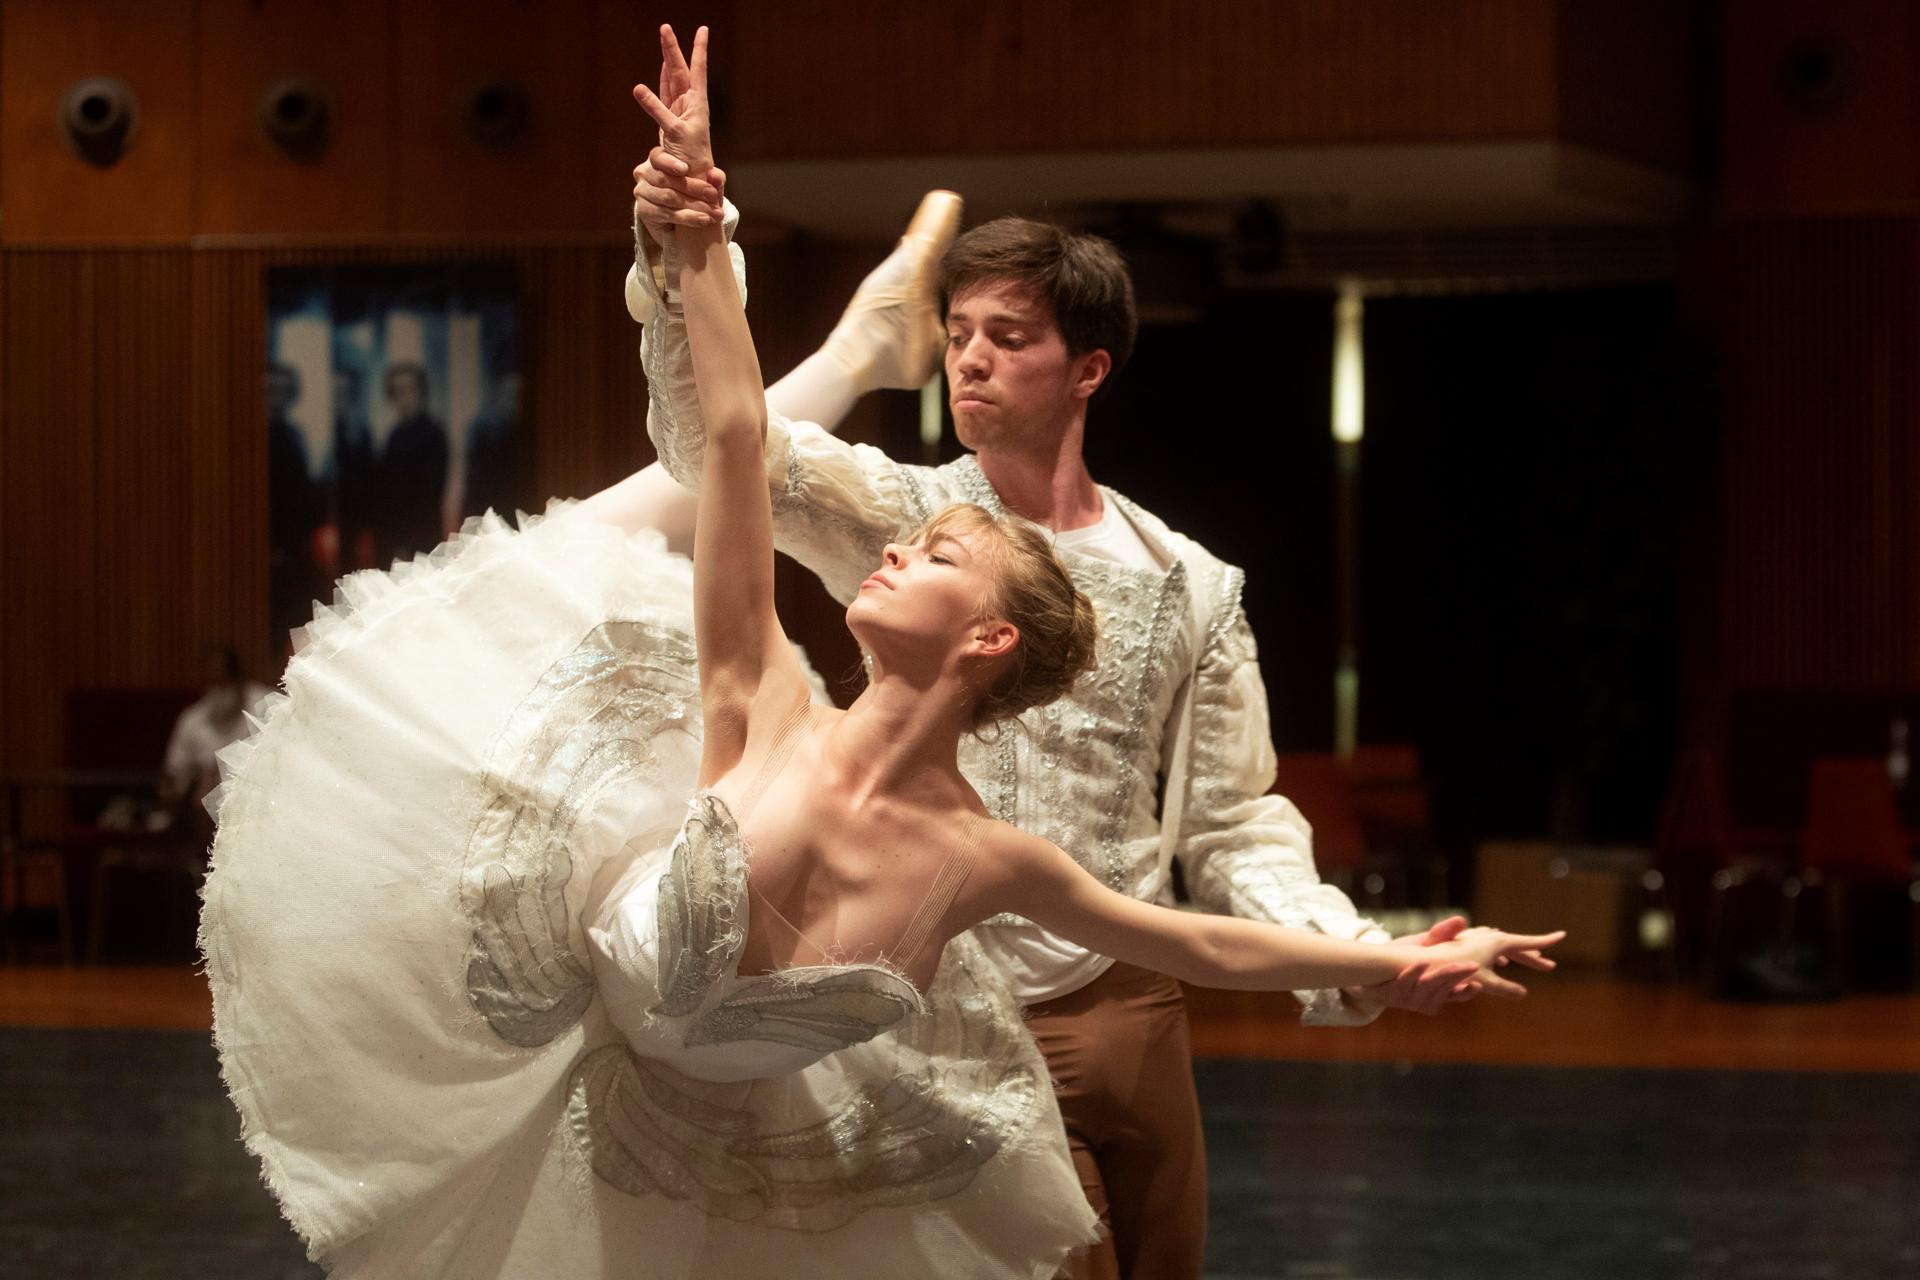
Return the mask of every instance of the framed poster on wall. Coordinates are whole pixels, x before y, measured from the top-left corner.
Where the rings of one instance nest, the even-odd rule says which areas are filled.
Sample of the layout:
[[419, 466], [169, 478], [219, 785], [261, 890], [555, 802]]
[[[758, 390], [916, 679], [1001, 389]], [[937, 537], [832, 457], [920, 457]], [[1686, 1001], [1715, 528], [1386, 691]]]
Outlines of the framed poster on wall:
[[509, 263], [275, 268], [268, 273], [265, 389], [269, 460], [270, 624], [276, 645], [310, 617], [313, 600], [330, 598], [334, 577], [429, 551], [469, 517], [494, 507], [510, 515], [527, 487], [529, 451], [520, 417], [519, 319], [516, 281]]

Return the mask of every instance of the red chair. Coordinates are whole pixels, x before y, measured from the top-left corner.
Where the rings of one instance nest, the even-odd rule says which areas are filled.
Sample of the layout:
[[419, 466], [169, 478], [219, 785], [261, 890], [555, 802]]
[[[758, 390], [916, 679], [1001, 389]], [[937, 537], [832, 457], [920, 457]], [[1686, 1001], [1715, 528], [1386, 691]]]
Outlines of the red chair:
[[1363, 830], [1354, 811], [1347, 779], [1335, 757], [1317, 753], [1290, 753], [1279, 755], [1273, 793], [1285, 796], [1301, 810], [1313, 828], [1313, 848], [1316, 866], [1323, 879], [1337, 880], [1352, 876], [1366, 859], [1366, 844]]
[[[12, 899], [6, 928], [9, 954], [19, 952], [19, 916], [25, 909], [26, 868], [37, 861], [57, 867], [59, 946], [64, 961], [99, 958], [111, 917], [109, 894], [116, 871], [160, 872], [193, 880], [204, 868], [205, 831], [187, 813], [163, 830], [149, 830], [142, 816], [158, 806], [159, 769], [174, 719], [200, 692], [186, 688], [71, 689], [66, 700], [64, 769], [1, 778], [7, 798], [3, 846]], [[61, 802], [29, 831], [20, 818], [25, 795], [55, 793]], [[185, 904], [196, 884], [175, 895]]]
[[[1832, 964], [1845, 969], [1851, 985], [1859, 986], [1867, 968], [1858, 959], [1877, 940], [1868, 936], [1869, 904], [1893, 907], [1902, 917], [1907, 936], [1904, 979], [1910, 984], [1920, 972], [1920, 879], [1916, 878], [1908, 841], [1884, 759], [1816, 758], [1809, 770], [1807, 817], [1801, 833], [1800, 878], [1806, 888], [1822, 891], [1826, 909], [1826, 936]], [[1891, 911], [1872, 916], [1897, 930]], [[1852, 963], [1840, 964], [1843, 955]]]
[[1911, 883], [1913, 872], [1906, 833], [1902, 824], [1885, 762], [1878, 759], [1818, 759], [1810, 768], [1807, 816], [1801, 843], [1801, 867], [1856, 884], [1890, 885]]
[[1345, 773], [1356, 787], [1420, 784], [1421, 772], [1418, 748], [1411, 744], [1359, 744], [1345, 763]]
[[[1674, 948], [1683, 969], [1699, 971], [1711, 991], [1725, 989], [1730, 956], [1735, 948], [1754, 941], [1745, 935], [1774, 936], [1790, 934], [1799, 885], [1789, 882], [1789, 846], [1760, 832], [1737, 828], [1732, 819], [1725, 777], [1713, 752], [1699, 748], [1683, 755], [1677, 764], [1654, 835], [1654, 859], [1657, 882], [1648, 886], [1666, 906], [1674, 924]], [[1743, 892], [1749, 884], [1770, 889], [1766, 902], [1756, 903], [1765, 919], [1735, 929], [1736, 899], [1753, 896]]]
[[1377, 909], [1412, 905], [1406, 851], [1371, 849], [1358, 789], [1351, 784], [1344, 762], [1327, 753], [1292, 753], [1279, 756], [1273, 792], [1287, 797], [1297, 805], [1312, 826], [1315, 864], [1322, 878], [1342, 889], [1357, 902]]
[[1700, 749], [1684, 756], [1674, 772], [1655, 832], [1655, 858], [1662, 866], [1675, 867], [1691, 864], [1720, 869], [1739, 865], [1725, 784], [1714, 754]]
[[1418, 747], [1408, 743], [1360, 744], [1342, 764], [1351, 786], [1351, 804], [1364, 833], [1374, 873], [1408, 884], [1424, 879], [1426, 906], [1437, 909], [1450, 905], [1450, 864], [1437, 850], [1432, 831], [1429, 790], [1422, 776]]
[[[90, 962], [100, 961], [116, 918], [112, 905], [114, 883], [129, 874], [148, 877], [150, 888], [135, 923], [151, 933], [192, 936], [185, 912], [191, 913], [206, 866], [205, 852], [212, 836], [211, 823], [198, 805], [183, 801], [173, 809], [171, 825], [159, 830], [117, 830], [98, 821], [102, 805], [116, 799], [150, 809], [159, 803], [156, 789], [119, 790], [116, 797], [74, 792], [74, 839], [91, 851], [84, 957]], [[158, 773], [177, 717], [204, 692], [191, 687], [117, 687], [71, 690], [67, 700], [67, 755], [72, 768], [88, 770], [149, 771], [157, 789]], [[169, 940], [176, 950], [184, 938], [176, 935]], [[153, 913], [166, 906], [165, 919]]]

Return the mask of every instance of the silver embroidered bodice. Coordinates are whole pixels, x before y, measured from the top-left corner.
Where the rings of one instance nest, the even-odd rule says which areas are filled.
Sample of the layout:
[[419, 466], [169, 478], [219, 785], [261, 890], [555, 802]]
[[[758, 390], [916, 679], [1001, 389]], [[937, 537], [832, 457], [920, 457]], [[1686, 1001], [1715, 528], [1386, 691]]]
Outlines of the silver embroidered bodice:
[[841, 1049], [870, 1040], [925, 1009], [920, 993], [905, 978], [883, 964], [801, 965], [766, 975], [741, 976], [738, 969], [748, 918], [747, 843], [732, 812], [720, 796], [703, 790], [696, 798], [658, 876], [640, 880], [603, 906], [589, 929], [599, 986], [618, 1027], [639, 1056], [666, 1061], [682, 1073], [712, 1082], [785, 1076]]
[[568, 1132], [597, 1177], [625, 1193], [692, 1201], [710, 1215], [811, 1232], [843, 1226], [867, 1207], [926, 1204], [967, 1188], [978, 1170], [1033, 1125], [1045, 1080], [1033, 1048], [1006, 993], [982, 980], [990, 969], [968, 938], [949, 946], [929, 997], [883, 964], [796, 966], [771, 975], [741, 976], [737, 969], [746, 937], [750, 848], [724, 798], [700, 791], [663, 865], [608, 898], [588, 930], [597, 990], [623, 1040], [591, 1051], [577, 1063], [568, 1085]]

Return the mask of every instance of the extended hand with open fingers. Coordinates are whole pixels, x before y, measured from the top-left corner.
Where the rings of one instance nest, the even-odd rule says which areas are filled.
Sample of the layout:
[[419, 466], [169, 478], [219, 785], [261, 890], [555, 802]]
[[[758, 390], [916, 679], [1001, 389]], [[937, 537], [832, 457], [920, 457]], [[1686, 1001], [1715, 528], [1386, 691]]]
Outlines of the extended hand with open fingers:
[[[662, 69], [660, 82], [669, 102], [642, 83], [634, 86], [632, 95], [660, 128], [660, 144], [648, 158], [658, 176], [682, 178], [700, 174], [704, 182], [713, 170], [710, 114], [707, 94], [708, 30], [703, 26], [696, 30], [691, 59], [686, 59], [670, 26], [661, 26]], [[636, 185], [636, 199], [641, 199], [641, 187]], [[637, 184], [642, 171], [635, 169]]]
[[1445, 959], [1468, 959], [1480, 967], [1474, 979], [1484, 992], [1505, 998], [1522, 998], [1527, 993], [1524, 986], [1498, 974], [1495, 970], [1514, 962], [1543, 972], [1556, 968], [1555, 962], [1545, 956], [1543, 951], [1564, 939], [1565, 930], [1539, 935], [1512, 934], [1486, 927], [1465, 929], [1454, 941], [1438, 945], [1434, 950], [1445, 953]]

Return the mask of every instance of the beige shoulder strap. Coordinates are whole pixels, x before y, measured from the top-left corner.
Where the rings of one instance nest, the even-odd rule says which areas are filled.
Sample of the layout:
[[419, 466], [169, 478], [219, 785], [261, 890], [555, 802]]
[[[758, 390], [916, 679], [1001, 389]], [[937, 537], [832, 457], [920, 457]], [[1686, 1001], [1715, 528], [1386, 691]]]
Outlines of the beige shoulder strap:
[[967, 879], [977, 859], [980, 832], [984, 819], [978, 814], [969, 814], [960, 830], [957, 845], [948, 855], [936, 873], [922, 902], [893, 949], [890, 962], [902, 970], [909, 968], [925, 947], [934, 928], [944, 916]]
[[803, 699], [787, 716], [776, 730], [761, 766], [735, 810], [736, 823], [743, 828], [761, 797], [788, 762], [811, 723], [811, 703]]

